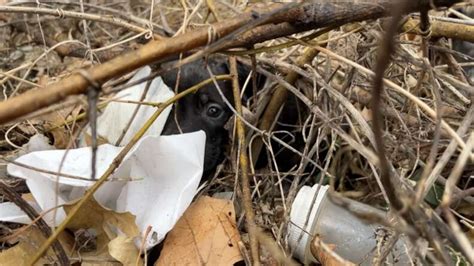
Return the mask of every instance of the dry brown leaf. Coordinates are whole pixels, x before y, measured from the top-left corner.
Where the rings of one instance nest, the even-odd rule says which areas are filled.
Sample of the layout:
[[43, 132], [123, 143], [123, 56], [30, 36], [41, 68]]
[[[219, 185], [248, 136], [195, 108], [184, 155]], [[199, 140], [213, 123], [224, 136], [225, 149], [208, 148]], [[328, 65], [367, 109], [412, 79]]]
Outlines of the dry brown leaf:
[[[68, 118], [78, 117], [77, 116], [83, 109], [83, 107], [79, 105], [69, 105], [58, 110], [41, 115], [34, 119], [34, 121], [38, 121], [38, 124], [40, 124], [47, 129], [52, 129], [48, 131], [52, 137], [54, 146], [59, 149], [64, 149], [68, 147], [69, 141], [71, 137], [71, 129], [63, 126], [66, 122]], [[51, 78], [46, 75], [41, 75], [37, 83], [41, 86], [46, 87], [51, 83]]]
[[[131, 238], [124, 236], [119, 236], [109, 242], [108, 248], [110, 255], [120, 262], [124, 265], [136, 265], [137, 259], [140, 255], [139, 251], [134, 244], [133, 238]], [[138, 265], [144, 265], [141, 257], [138, 261]]]
[[[97, 249], [92, 253], [105, 255], [108, 254], [108, 248], [107, 246], [110, 240], [116, 237], [115, 235], [111, 236], [108, 232], [108, 227], [112, 227], [117, 229], [127, 237], [133, 238], [139, 236], [139, 230], [135, 222], [135, 216], [128, 212], [124, 213], [117, 213], [111, 210], [104, 208], [93, 199], [89, 199], [79, 211], [69, 224], [67, 228], [75, 231], [81, 229], [94, 229], [97, 235]], [[64, 206], [66, 213], [70, 211], [76, 203]]]
[[53, 141], [53, 145], [58, 149], [64, 149], [68, 148], [68, 143], [69, 143], [68, 139], [69, 139], [67, 134], [65, 130], [62, 128], [58, 128], [51, 130], [50, 133], [52, 137]]
[[207, 196], [200, 198], [190, 206], [166, 238], [160, 258], [154, 265], [231, 265], [243, 259], [237, 246], [240, 240], [240, 236], [235, 223], [235, 212], [232, 202], [225, 200], [212, 198]]
[[73, 106], [75, 105], [66, 107], [61, 110], [55, 111], [44, 115], [40, 117], [46, 124], [46, 128], [54, 128], [48, 132], [53, 136], [53, 143], [56, 148], [60, 149], [64, 149], [68, 147], [69, 142], [71, 135], [71, 129], [63, 126], [66, 122], [68, 118], [73, 118], [77, 117], [84, 107], [80, 106]]
[[[28, 120], [28, 123], [19, 123], [16, 128], [27, 135], [33, 135], [37, 133], [38, 129], [42, 129], [45, 128], [48, 133], [52, 136], [53, 143], [56, 148], [62, 149], [67, 148], [68, 143], [71, 136], [70, 129], [63, 127], [68, 117], [75, 117], [83, 110], [82, 106], [72, 105], [68, 105], [60, 109], [37, 116]], [[48, 86], [51, 82], [50, 83], [51, 78], [46, 75], [39, 75], [37, 84], [43, 87], [38, 90], [43, 89]]]
[[[92, 144], [92, 138], [90, 134], [86, 133], [84, 133], [84, 139], [87, 146], [91, 146]], [[98, 135], [97, 140], [98, 145], [99, 145], [110, 143], [103, 137]]]
[[[19, 242], [17, 245], [1, 252], [0, 253], [0, 266], [21, 265], [29, 265], [33, 253], [34, 255], [38, 247], [42, 245], [45, 239], [40, 231], [37, 227], [32, 226], [23, 232], [22, 232], [18, 240]], [[37, 265], [42, 265], [51, 264], [54, 260], [56, 258], [51, 249], [49, 249], [47, 255], [40, 259]], [[51, 258], [52, 260], [48, 262], [47, 258]]]
[[32, 193], [25, 193], [21, 195], [22, 199], [28, 202], [36, 202], [35, 198], [33, 197]]
[[86, 261], [81, 262], [80, 266], [121, 266], [123, 265], [119, 262], [101, 261], [98, 259], [91, 258]]

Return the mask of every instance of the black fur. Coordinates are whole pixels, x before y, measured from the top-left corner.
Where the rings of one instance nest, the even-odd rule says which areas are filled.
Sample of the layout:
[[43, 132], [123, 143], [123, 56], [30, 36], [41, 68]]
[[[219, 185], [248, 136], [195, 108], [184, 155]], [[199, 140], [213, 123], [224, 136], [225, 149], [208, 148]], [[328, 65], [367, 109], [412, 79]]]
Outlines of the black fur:
[[[224, 126], [232, 115], [230, 108], [226, 105], [213, 83], [210, 83], [193, 94], [184, 97], [173, 107], [162, 134], [164, 135], [179, 134], [181, 129], [183, 133], [203, 130], [206, 134], [206, 142], [204, 168], [204, 176], [209, 175], [224, 158], [224, 154], [225, 146], [228, 141], [228, 133], [224, 128]], [[213, 56], [206, 60], [202, 59], [192, 62], [181, 67], [179, 75], [179, 81], [177, 87], [177, 92], [181, 92], [197, 84], [202, 81], [209, 79], [210, 75], [206, 66], [208, 65], [214, 75], [229, 74], [228, 60], [223, 57]], [[217, 82], [222, 92], [230, 103], [233, 103], [232, 82], [229, 80], [222, 80]], [[175, 90], [177, 82], [178, 72], [177, 68], [162, 75], [163, 81], [171, 88]], [[250, 68], [239, 64], [239, 78], [242, 84], [250, 72]]]

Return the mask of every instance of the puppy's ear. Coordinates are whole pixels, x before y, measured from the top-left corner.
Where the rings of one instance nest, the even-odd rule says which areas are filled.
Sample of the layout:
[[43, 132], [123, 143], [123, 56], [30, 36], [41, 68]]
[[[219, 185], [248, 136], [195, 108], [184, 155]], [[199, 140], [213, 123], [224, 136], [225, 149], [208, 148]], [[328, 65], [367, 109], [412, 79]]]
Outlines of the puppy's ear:
[[162, 74], [161, 77], [164, 83], [172, 90], [174, 91], [177, 80], [177, 75], [178, 73], [176, 69], [173, 69]]

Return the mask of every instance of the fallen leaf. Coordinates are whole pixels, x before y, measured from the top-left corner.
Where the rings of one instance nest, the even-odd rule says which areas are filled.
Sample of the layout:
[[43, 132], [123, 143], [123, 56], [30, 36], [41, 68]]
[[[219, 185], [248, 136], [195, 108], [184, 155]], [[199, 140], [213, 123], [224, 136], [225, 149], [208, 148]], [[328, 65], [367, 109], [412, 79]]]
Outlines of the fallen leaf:
[[[78, 104], [67, 105], [68, 104], [60, 109], [50, 112], [44, 114], [36, 118], [37, 121], [41, 121], [43, 125], [48, 131], [52, 137], [53, 143], [55, 147], [59, 149], [63, 149], [67, 148], [70, 141], [71, 135], [71, 127], [66, 127], [65, 125], [68, 118], [73, 118], [78, 116], [83, 109], [82, 105]], [[49, 84], [53, 82], [52, 78], [46, 75], [41, 75], [38, 81], [38, 85], [45, 87]]]
[[[32, 257], [37, 251], [39, 246], [40, 246], [44, 243], [45, 239], [39, 229], [34, 226], [32, 226], [27, 229], [21, 233], [17, 240], [18, 244], [4, 251], [0, 252], [0, 265], [10, 266], [11, 265], [28, 265], [31, 261]], [[55, 261], [56, 257], [51, 249], [48, 249], [47, 256], [43, 256], [38, 262], [37, 265], [46, 265], [51, 264]], [[48, 260], [49, 257], [52, 260]]]
[[75, 104], [70, 106], [64, 107], [63, 109], [52, 112], [41, 116], [41, 118], [45, 123], [45, 127], [50, 129], [48, 132], [51, 134], [53, 141], [54, 146], [59, 149], [64, 149], [68, 147], [70, 140], [72, 132], [71, 131], [71, 125], [67, 126], [63, 126], [67, 123], [68, 118], [76, 118], [83, 109], [83, 107], [79, 105]]
[[[115, 235], [110, 235], [108, 227], [112, 227], [115, 228], [127, 237], [131, 238], [139, 236], [139, 230], [135, 222], [135, 216], [128, 212], [124, 213], [118, 213], [103, 207], [96, 202], [95, 199], [89, 199], [68, 225], [68, 229], [75, 231], [82, 229], [94, 229], [97, 238], [96, 241], [97, 250], [92, 253], [99, 254], [108, 254], [108, 243], [117, 236]], [[77, 203], [76, 201], [75, 203], [67, 205], [64, 208], [67, 214]]]
[[154, 265], [231, 265], [243, 259], [239, 250], [238, 243], [241, 239], [235, 223], [235, 213], [232, 201], [212, 198], [207, 196], [200, 198], [190, 206], [166, 238], [160, 258]]
[[32, 193], [25, 193], [21, 195], [22, 199], [28, 202], [36, 202], [36, 201], [33, 196]]
[[[131, 238], [121, 235], [110, 241], [108, 245], [109, 254], [124, 265], [134, 265], [137, 263], [137, 259], [140, 255], [139, 251], [134, 244], [133, 238]], [[141, 257], [138, 261], [138, 265], [144, 265]]]

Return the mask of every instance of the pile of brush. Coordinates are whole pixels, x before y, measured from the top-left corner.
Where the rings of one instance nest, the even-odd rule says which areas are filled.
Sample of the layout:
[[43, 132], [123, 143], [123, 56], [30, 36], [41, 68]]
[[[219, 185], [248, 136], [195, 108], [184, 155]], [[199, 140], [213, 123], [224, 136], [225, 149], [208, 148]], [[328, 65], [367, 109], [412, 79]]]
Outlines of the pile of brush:
[[[207, 134], [201, 195], [229, 195], [235, 206], [242, 258], [249, 264], [308, 263], [298, 256], [288, 237], [289, 228], [293, 224], [292, 207], [302, 186], [324, 186], [331, 200], [364, 221], [385, 226], [394, 236], [378, 242], [377, 249], [365, 263], [383, 263], [401, 234], [413, 249], [413, 256], [425, 263], [474, 263], [474, 104], [474, 18], [473, 3], [451, 0], [415, 1], [317, 1], [305, 3], [250, 3], [238, 0], [176, 1], [129, 0], [120, 2], [98, 0], [85, 2], [14, 1], [0, 6], [0, 83], [2, 91], [0, 106], [0, 193], [3, 201], [27, 206], [31, 220], [42, 218], [23, 198], [30, 192], [24, 181], [8, 174], [5, 166], [20, 156], [33, 135], [42, 134], [57, 149], [74, 149], [86, 127], [94, 128], [97, 118], [108, 103], [121, 100], [114, 98], [117, 92], [128, 87], [130, 77], [141, 67], [150, 65], [154, 71], [142, 83], [159, 76], [178, 95], [169, 104], [175, 103], [163, 131], [167, 135], [203, 130]], [[63, 242], [53, 240], [75, 220], [72, 210], [69, 218], [52, 233], [48, 223], [39, 227], [49, 241], [37, 240], [44, 253], [53, 242], [54, 252], [41, 259], [65, 264], [81, 260], [80, 248], [72, 256]], [[310, 236], [317, 251], [311, 249], [312, 256], [324, 265], [332, 263], [349, 264], [351, 259], [340, 255], [341, 243], [325, 243], [325, 237]], [[19, 223], [1, 223], [0, 235], [3, 253], [11, 249], [28, 230]], [[386, 212], [388, 216], [354, 210], [360, 202]], [[101, 139], [91, 133], [91, 144], [97, 146]], [[197, 84], [202, 84], [192, 92], [186, 90]], [[127, 144], [131, 148], [139, 138]]]

